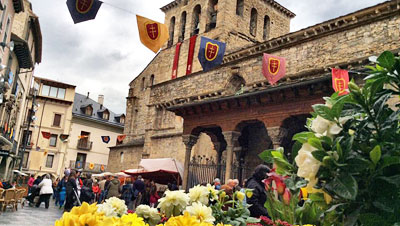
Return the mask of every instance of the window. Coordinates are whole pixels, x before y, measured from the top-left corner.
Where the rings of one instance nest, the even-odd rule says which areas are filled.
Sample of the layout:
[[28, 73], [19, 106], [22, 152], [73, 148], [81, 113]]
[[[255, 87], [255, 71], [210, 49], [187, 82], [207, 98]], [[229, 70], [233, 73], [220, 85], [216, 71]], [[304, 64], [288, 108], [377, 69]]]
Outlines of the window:
[[143, 76], [141, 86], [141, 90], [144, 91], [146, 89], [145, 84], [145, 79]]
[[119, 122], [122, 124], [126, 123], [125, 122], [125, 117], [123, 116], [121, 116]]
[[103, 112], [103, 117], [102, 118], [106, 120], [109, 120], [109, 114], [108, 110], [107, 110]]
[[23, 164], [23, 168], [26, 168], [24, 169], [28, 168], [28, 164], [29, 154], [31, 152], [27, 151], [25, 152], [24, 153]]
[[47, 155], [46, 164], [46, 168], [52, 168], [53, 167], [54, 155]]
[[258, 14], [256, 9], [254, 7], [251, 11], [250, 26], [250, 33], [252, 36], [256, 36], [257, 30], [257, 20]]
[[218, 0], [210, 0], [209, 5], [208, 16], [208, 20], [209, 22], [207, 26], [207, 31], [211, 30], [215, 28], [216, 28], [217, 21], [218, 5]]
[[175, 17], [172, 17], [170, 20], [169, 35], [170, 39], [168, 43], [168, 47], [171, 47], [173, 45], [174, 41], [174, 35], [175, 21]]
[[7, 5], [4, 5], [4, 7], [1, 20], [0, 25], [0, 30], [2, 30], [5, 17], [5, 15], [7, 11], [6, 8], [7, 10]]
[[[32, 131], [28, 131], [26, 146], [28, 148], [30, 148], [32, 146], [31, 143]], [[22, 145], [25, 143], [25, 138], [27, 131], [26, 129], [23, 133], [22, 142], [21, 146]]]
[[85, 110], [85, 114], [89, 116], [91, 116], [93, 113], [93, 108], [91, 106], [87, 106]]
[[201, 7], [200, 5], [196, 5], [193, 11], [193, 12], [192, 33], [191, 35], [194, 35], [199, 34], [200, 30], [200, 25], [201, 11]]
[[264, 18], [263, 34], [263, 39], [266, 40], [269, 38], [270, 22], [269, 16], [266, 15]]
[[236, 11], [236, 15], [241, 16], [243, 16], [244, 6], [244, 0], [237, 0]]
[[[7, 19], [7, 24], [5, 30], [4, 36], [3, 39], [3, 43], [7, 43], [8, 34], [8, 30], [10, 25], [10, 18]], [[3, 45], [3, 51], [5, 47]]]
[[185, 38], [186, 21], [187, 14], [185, 11], [181, 14], [181, 24], [180, 39], [179, 37], [180, 41], [183, 41]]
[[120, 163], [123, 163], [124, 159], [124, 154], [122, 151], [120, 154]]
[[150, 86], [153, 86], [154, 84], [154, 74], [150, 76]]
[[54, 117], [53, 122], [53, 126], [58, 127], [60, 127], [61, 121], [61, 114], [55, 114]]
[[49, 146], [54, 147], [56, 147], [57, 143], [57, 141], [58, 135], [54, 134], [52, 134], [49, 140]]
[[65, 98], [66, 89], [65, 88], [61, 88], [49, 86], [47, 85], [43, 85], [41, 95], [44, 96], [48, 96], [56, 98], [63, 99]]

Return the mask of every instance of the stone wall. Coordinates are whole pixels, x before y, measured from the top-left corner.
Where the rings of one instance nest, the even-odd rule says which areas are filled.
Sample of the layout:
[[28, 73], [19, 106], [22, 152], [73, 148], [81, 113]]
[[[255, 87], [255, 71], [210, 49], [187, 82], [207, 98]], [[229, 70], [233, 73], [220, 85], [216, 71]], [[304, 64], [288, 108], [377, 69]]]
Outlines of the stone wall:
[[[106, 171], [114, 173], [119, 172], [122, 170], [133, 169], [137, 169], [142, 158], [142, 147], [138, 146], [124, 146], [126, 147], [110, 148], [110, 152]], [[123, 161], [121, 161], [121, 153], [123, 153], [124, 157], [123, 156]]]

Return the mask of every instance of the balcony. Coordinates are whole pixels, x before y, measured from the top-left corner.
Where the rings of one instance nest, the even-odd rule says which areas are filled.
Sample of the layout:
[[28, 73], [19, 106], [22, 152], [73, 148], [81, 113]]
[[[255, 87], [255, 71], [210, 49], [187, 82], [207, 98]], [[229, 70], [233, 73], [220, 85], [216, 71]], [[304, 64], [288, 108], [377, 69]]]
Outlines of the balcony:
[[78, 139], [77, 149], [82, 150], [89, 151], [93, 148], [92, 147], [93, 142], [92, 142], [87, 139], [80, 139], [79, 141]]
[[[70, 161], [70, 168], [73, 169], [78, 170], [82, 169], [84, 172], [88, 172], [97, 173], [105, 172], [107, 168], [107, 165], [97, 164], [93, 164], [86, 162], [74, 161]], [[102, 167], [103, 165], [103, 169]]]

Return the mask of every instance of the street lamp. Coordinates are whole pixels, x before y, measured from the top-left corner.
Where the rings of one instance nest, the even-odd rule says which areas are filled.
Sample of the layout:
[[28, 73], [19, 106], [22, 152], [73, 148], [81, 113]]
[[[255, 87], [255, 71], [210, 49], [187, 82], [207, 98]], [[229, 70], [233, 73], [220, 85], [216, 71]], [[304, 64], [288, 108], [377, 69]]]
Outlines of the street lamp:
[[0, 42], [0, 46], [4, 48], [5, 47], [9, 48], [11, 52], [12, 51], [13, 51], [15, 45], [13, 41], [12, 41], [8, 43], [2, 42]]

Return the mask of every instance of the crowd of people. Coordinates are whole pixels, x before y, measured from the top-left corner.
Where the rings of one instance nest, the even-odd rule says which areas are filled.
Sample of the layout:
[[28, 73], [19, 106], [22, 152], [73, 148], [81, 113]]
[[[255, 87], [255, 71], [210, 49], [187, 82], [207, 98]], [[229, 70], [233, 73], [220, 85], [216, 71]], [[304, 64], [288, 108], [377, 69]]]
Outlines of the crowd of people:
[[[157, 206], [158, 201], [166, 189], [173, 191], [179, 189], [176, 184], [170, 183], [167, 187], [161, 186], [157, 187], [154, 181], [150, 180], [144, 180], [141, 176], [124, 178], [123, 181], [112, 175], [94, 179], [90, 173], [83, 174], [82, 171], [78, 171], [66, 169], [63, 177], [52, 181], [51, 176], [47, 174], [35, 177], [32, 175], [27, 182], [28, 186], [28, 195], [26, 198], [30, 206], [34, 206], [38, 207], [44, 202], [45, 208], [49, 208], [49, 203], [52, 196], [55, 201], [55, 205], [60, 208], [64, 208], [64, 211], [69, 211], [75, 206], [79, 205], [84, 202], [91, 203], [103, 203], [107, 198], [116, 197], [124, 200], [129, 210], [134, 210], [138, 205], [145, 204], [153, 207]], [[218, 190], [224, 190], [227, 195], [231, 195], [236, 191], [244, 191], [244, 188], [252, 189], [254, 195], [243, 201], [250, 205], [249, 209], [252, 217], [268, 216], [267, 209], [263, 206], [267, 198], [265, 191], [264, 185], [262, 181], [266, 178], [269, 171], [268, 167], [264, 165], [258, 165], [252, 176], [246, 180], [240, 185], [238, 179], [229, 179], [222, 185], [220, 179], [216, 178], [212, 184]], [[0, 181], [0, 188], [7, 189], [12, 188], [16, 186], [16, 182], [12, 183]], [[208, 185], [205, 182], [201, 185]]]
[[[139, 204], [146, 204], [152, 206], [156, 206], [159, 198], [162, 197], [163, 193], [167, 188], [161, 187], [158, 189], [154, 181], [150, 180], [144, 180], [141, 176], [129, 178], [125, 178], [121, 181], [116, 177], [112, 175], [96, 179], [93, 179], [91, 173], [82, 174], [81, 171], [66, 169], [63, 177], [52, 182], [49, 175], [36, 176], [38, 177], [31, 176], [28, 182], [28, 186], [29, 190], [27, 198], [29, 202], [30, 206], [34, 206], [39, 207], [43, 201], [47, 209], [49, 206], [49, 201], [52, 196], [55, 201], [55, 205], [65, 209], [63, 211], [69, 211], [75, 206], [79, 205], [84, 202], [91, 203], [95, 202], [100, 203], [104, 202], [107, 198], [115, 197], [123, 199], [130, 210], [134, 210]], [[177, 184], [168, 184], [168, 190], [178, 190]]]

